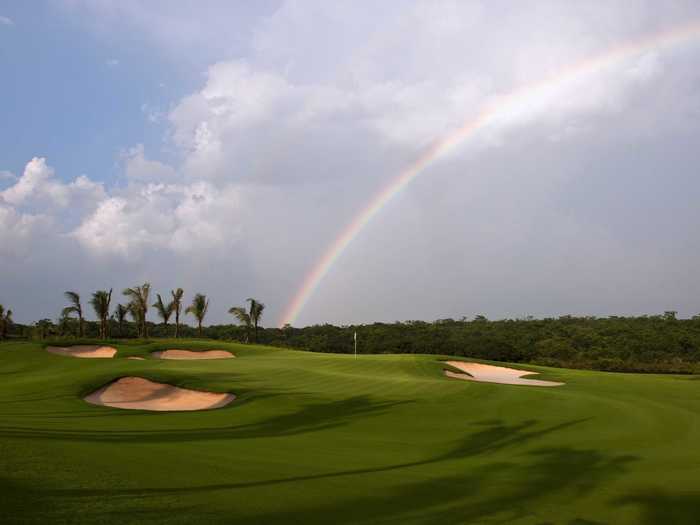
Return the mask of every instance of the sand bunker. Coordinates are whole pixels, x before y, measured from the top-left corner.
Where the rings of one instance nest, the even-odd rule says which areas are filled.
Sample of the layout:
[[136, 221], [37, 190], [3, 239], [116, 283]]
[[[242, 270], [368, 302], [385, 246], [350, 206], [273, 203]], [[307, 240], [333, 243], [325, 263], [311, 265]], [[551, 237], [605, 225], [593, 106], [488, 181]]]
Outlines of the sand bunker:
[[191, 351], [189, 350], [171, 349], [169, 350], [153, 352], [152, 355], [157, 358], [161, 359], [184, 360], [211, 359], [226, 359], [235, 357], [232, 353], [224, 350]]
[[158, 411], [184, 411], [205, 410], [219, 408], [229, 404], [235, 399], [235, 395], [228, 393], [218, 393], [199, 391], [186, 389], [167, 384], [158, 383], [139, 377], [123, 377], [86, 396], [84, 400], [92, 404], [125, 409], [132, 409]]
[[118, 352], [115, 348], [107, 346], [95, 345], [75, 345], [77, 346], [65, 347], [59, 347], [49, 346], [45, 348], [48, 352], [60, 355], [84, 358], [112, 358]]
[[126, 358], [129, 360], [146, 360], [142, 357], [135, 356], [131, 356]]
[[460, 373], [447, 370], [444, 371], [445, 375], [452, 378], [483, 382], [516, 385], [539, 386], [550, 387], [563, 385], [564, 383], [540, 380], [522, 379], [522, 376], [536, 374], [537, 372], [522, 370], [471, 362], [455, 361], [447, 361], [445, 363], [464, 372]]

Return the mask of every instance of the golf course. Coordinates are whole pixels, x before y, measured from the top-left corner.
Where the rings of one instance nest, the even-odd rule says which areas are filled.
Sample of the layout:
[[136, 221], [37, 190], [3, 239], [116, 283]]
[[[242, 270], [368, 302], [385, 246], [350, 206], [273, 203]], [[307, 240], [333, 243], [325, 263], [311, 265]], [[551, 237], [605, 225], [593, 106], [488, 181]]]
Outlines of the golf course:
[[[479, 361], [461, 357], [426, 355], [331, 355], [246, 344], [191, 339], [102, 341], [115, 350], [92, 360], [46, 350], [50, 342], [7, 342], [0, 344], [0, 501], [3, 523], [199, 523], [274, 524], [438, 523], [597, 524], [697, 523], [700, 512], [700, 385], [696, 376], [613, 373], [491, 363], [539, 373], [530, 377], [551, 383], [554, 388], [460, 380], [459, 370], [444, 361]], [[123, 377], [227, 396], [215, 409], [182, 411], [132, 410], [92, 404], [84, 399]], [[227, 359], [188, 359], [185, 351], [168, 360], [158, 353], [175, 350], [216, 351]]]

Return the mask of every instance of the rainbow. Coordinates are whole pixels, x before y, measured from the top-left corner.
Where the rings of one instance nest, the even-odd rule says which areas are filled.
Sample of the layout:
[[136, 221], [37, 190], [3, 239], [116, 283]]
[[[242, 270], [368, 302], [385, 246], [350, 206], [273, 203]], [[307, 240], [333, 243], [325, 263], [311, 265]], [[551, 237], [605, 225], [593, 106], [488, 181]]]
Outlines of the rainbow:
[[350, 244], [394, 197], [439, 159], [489, 125], [538, 105], [546, 104], [556, 91], [591, 74], [599, 72], [641, 53], [673, 46], [700, 37], [700, 21], [693, 21], [682, 26], [624, 43], [605, 52], [572, 64], [538, 81], [521, 87], [489, 103], [474, 117], [452, 132], [435, 142], [407, 168], [380, 190], [340, 233], [330, 245], [308, 274], [283, 313], [279, 325], [293, 324], [308, 301], [335, 263]]

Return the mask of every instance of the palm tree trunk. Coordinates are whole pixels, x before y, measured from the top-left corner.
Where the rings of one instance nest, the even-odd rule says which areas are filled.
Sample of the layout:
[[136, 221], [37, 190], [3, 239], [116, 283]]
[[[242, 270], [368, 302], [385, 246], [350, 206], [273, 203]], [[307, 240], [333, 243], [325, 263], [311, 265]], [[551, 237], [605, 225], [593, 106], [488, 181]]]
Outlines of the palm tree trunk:
[[198, 331], [199, 337], [202, 337], [202, 327], [201, 320], [198, 320]]
[[82, 316], [83, 315], [79, 316], [79, 337], [81, 337], [81, 339], [84, 335], [84, 322]]
[[176, 309], [175, 314], [176, 314], [175, 321], [175, 338], [178, 338], [179, 336], [179, 310]]

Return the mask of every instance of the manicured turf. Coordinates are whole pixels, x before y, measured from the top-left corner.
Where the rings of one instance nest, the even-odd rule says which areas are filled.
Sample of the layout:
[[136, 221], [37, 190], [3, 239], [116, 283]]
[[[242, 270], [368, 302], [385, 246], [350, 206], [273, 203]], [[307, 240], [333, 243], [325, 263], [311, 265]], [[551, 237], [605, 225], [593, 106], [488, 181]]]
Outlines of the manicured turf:
[[[439, 356], [368, 356], [326, 355], [214, 342], [119, 344], [116, 359], [80, 359], [49, 354], [37, 343], [0, 343], [0, 510], [2, 523], [219, 523], [254, 524], [458, 523], [573, 524], [697, 523], [700, 515], [700, 381], [690, 376], [631, 375], [543, 368], [537, 378], [567, 382], [562, 388], [538, 388], [475, 383], [444, 378]], [[239, 398], [226, 408], [206, 412], [152, 413], [91, 406], [80, 397], [119, 376], [135, 375], [188, 387], [235, 393]], [[232, 350], [238, 358], [218, 361], [127, 360], [123, 357], [179, 346], [186, 348], [219, 348]]]

